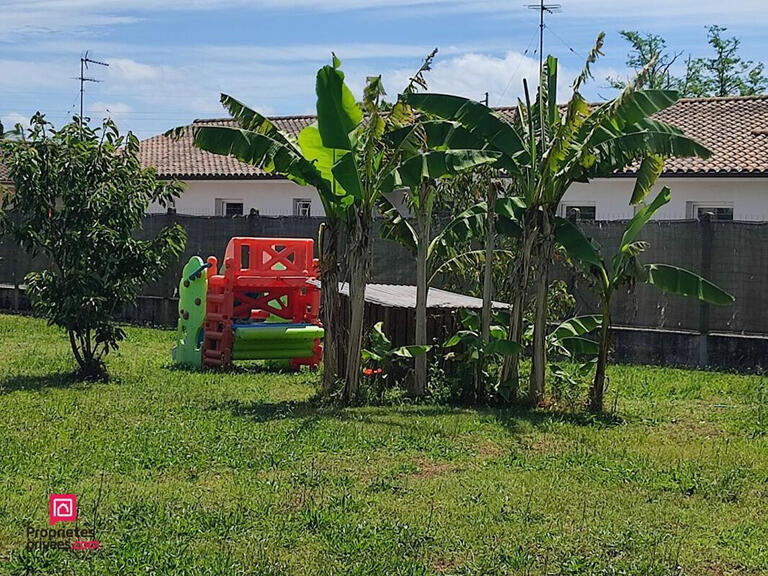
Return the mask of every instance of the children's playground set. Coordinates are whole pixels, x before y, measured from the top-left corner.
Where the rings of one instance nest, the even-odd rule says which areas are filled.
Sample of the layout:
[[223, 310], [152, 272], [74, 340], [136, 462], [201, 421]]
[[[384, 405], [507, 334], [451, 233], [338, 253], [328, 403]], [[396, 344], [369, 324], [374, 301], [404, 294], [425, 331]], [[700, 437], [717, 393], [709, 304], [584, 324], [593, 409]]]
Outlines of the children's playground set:
[[175, 346], [172, 352], [174, 363], [196, 368], [228, 366], [237, 360], [275, 360], [294, 370], [304, 366], [315, 369], [321, 360], [323, 331], [319, 319], [320, 291], [317, 281], [318, 263], [313, 255], [314, 243], [312, 239], [297, 239], [233, 237], [226, 248], [223, 266], [219, 270], [217, 258], [210, 255], [205, 263], [199, 256], [193, 256], [184, 267], [179, 287], [179, 315]]

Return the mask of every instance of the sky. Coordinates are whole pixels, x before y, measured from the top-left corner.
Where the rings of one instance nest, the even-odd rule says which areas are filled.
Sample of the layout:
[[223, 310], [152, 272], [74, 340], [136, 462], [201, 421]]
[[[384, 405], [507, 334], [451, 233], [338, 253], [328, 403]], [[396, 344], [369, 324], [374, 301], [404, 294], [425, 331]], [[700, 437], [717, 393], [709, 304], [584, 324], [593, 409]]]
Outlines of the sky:
[[[109, 67], [92, 66], [85, 75], [101, 81], [86, 84], [85, 111], [94, 120], [111, 116], [123, 130], [131, 130], [144, 139], [197, 118], [223, 117], [218, 95], [223, 91], [270, 115], [312, 114], [315, 102], [314, 79], [317, 69], [330, 61], [332, 50], [338, 54], [352, 90], [359, 96], [367, 76], [381, 74], [392, 100], [431, 49], [439, 50], [433, 69], [427, 76], [430, 91], [454, 93], [481, 100], [488, 91], [491, 106], [510, 105], [520, 96], [524, 76], [535, 82], [538, 65], [538, 13], [525, 7], [531, 0], [0, 0], [0, 119], [6, 127], [25, 121], [39, 109], [58, 127], [79, 111], [79, 58], [88, 50], [90, 58], [109, 63]], [[605, 54], [593, 68], [594, 78], [584, 92], [592, 101], [612, 97], [606, 77], [625, 77], [627, 45], [618, 32], [627, 29], [662, 34], [671, 50], [707, 56], [706, 27], [711, 24], [728, 26], [728, 34], [742, 38], [742, 56], [757, 61], [768, 59], [768, 0], [560, 0], [562, 12], [547, 17], [544, 52], [559, 57], [562, 94], [581, 67], [600, 30], [606, 32]]]

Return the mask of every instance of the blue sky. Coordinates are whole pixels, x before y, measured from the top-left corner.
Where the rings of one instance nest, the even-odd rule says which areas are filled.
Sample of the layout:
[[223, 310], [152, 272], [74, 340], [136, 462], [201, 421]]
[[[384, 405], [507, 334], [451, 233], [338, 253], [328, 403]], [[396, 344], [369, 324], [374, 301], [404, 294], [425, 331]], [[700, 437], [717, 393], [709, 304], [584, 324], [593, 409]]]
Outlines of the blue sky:
[[[314, 72], [337, 51], [354, 91], [359, 92], [367, 75], [383, 74], [386, 89], [394, 96], [429, 49], [440, 48], [434, 69], [427, 77], [432, 91], [456, 93], [479, 99], [488, 91], [492, 105], [511, 104], [519, 94], [523, 77], [535, 78], [538, 58], [536, 51], [537, 13], [524, 8], [529, 0], [37, 0], [0, 0], [0, 117], [6, 126], [42, 110], [56, 125], [65, 122], [79, 107], [79, 56], [87, 49], [94, 58], [111, 63], [109, 69], [93, 68], [88, 74], [104, 82], [87, 85], [86, 111], [95, 120], [110, 114], [121, 126], [145, 138], [197, 118], [222, 116], [217, 94], [224, 91], [269, 114], [311, 114], [314, 106]], [[567, 83], [577, 71], [600, 30], [607, 32], [606, 55], [594, 69], [595, 77], [586, 91], [592, 100], [612, 96], [605, 77], [625, 75], [626, 44], [617, 35], [622, 28], [664, 34], [672, 50], [707, 54], [705, 26], [714, 23], [729, 26], [729, 33], [742, 38], [744, 56], [753, 60], [768, 59], [765, 32], [768, 25], [768, 0], [643, 0], [561, 0], [563, 13], [549, 17], [545, 51], [561, 58], [561, 80]]]

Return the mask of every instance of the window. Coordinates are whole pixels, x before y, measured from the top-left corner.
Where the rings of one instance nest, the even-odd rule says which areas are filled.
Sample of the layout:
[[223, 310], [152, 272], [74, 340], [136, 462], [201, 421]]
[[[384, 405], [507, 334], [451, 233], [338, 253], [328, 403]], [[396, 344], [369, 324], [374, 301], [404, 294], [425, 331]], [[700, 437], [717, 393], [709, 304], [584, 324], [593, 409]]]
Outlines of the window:
[[215, 200], [215, 214], [218, 216], [226, 216], [230, 217], [237, 216], [242, 216], [244, 211], [244, 204], [242, 200], [238, 199], [219, 199], [221, 198]]
[[230, 216], [228, 217], [234, 216], [243, 215], [243, 202], [225, 202], [225, 216]]
[[592, 221], [596, 220], [596, 206], [593, 204], [565, 204], [561, 206], [561, 215], [566, 218], [579, 221]]
[[711, 221], [733, 221], [733, 207], [732, 203], [701, 203], [689, 202], [687, 208], [688, 218], [693, 218], [701, 220], [705, 214], [710, 214]]
[[311, 217], [311, 200], [307, 199], [293, 199], [293, 215], [300, 217]]

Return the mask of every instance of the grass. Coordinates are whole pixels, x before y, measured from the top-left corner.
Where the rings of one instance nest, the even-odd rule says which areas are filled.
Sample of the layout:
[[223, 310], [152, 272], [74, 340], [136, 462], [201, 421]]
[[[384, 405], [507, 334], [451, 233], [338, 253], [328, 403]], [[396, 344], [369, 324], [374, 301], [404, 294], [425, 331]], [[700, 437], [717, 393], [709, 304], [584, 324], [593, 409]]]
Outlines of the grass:
[[[768, 456], [766, 384], [760, 377], [633, 366], [612, 367], [609, 403], [617, 402], [619, 419], [603, 420], [552, 412], [411, 405], [343, 409], [314, 403], [316, 376], [269, 373], [252, 368], [223, 373], [182, 371], [168, 365], [172, 333], [131, 327], [120, 352], [109, 357], [110, 382], [86, 384], [66, 376], [74, 369], [63, 334], [35, 319], [0, 315], [0, 490], [0, 573], [5, 574], [585, 574], [765, 574], [768, 570]], [[80, 526], [97, 526], [98, 552], [24, 551], [26, 526], [47, 527], [47, 495], [61, 492], [78, 494]]]

